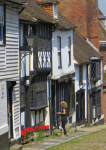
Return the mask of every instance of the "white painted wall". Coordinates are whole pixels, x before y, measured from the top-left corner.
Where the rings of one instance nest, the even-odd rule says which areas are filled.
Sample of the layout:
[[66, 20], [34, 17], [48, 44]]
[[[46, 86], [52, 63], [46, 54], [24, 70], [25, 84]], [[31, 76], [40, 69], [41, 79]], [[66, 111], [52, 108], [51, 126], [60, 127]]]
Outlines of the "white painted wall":
[[[81, 81], [85, 84], [83, 88], [79, 86], [79, 65], [75, 65], [75, 105], [76, 103], [76, 95], [77, 91], [81, 90], [80, 89], [80, 88], [85, 89], [85, 119], [87, 119], [87, 78], [86, 80], [87, 75], [87, 71], [86, 64], [83, 64], [83, 81]], [[75, 107], [76, 109], [76, 106]]]
[[[53, 32], [52, 45], [52, 71], [53, 75], [52, 76], [60, 75], [66, 73], [68, 73], [75, 70], [74, 67], [74, 59], [73, 44], [73, 30], [66, 31], [62, 31], [56, 30], [57, 31]], [[62, 64], [62, 68], [58, 68], [58, 49], [57, 36], [61, 37], [61, 52]], [[71, 35], [71, 44], [72, 42], [71, 47], [71, 64], [69, 67], [68, 60], [68, 37], [70, 37]]]
[[[2, 69], [0, 73], [0, 79], [1, 81], [10, 79], [10, 81], [13, 80], [15, 80], [17, 84], [14, 86], [12, 94], [12, 101], [13, 99], [12, 105], [13, 119], [13, 138], [19, 138], [21, 136], [20, 131], [20, 93], [19, 88], [20, 84], [19, 79], [19, 29], [18, 14], [18, 10], [16, 9], [11, 8], [6, 6], [6, 46], [2, 45], [0, 47], [0, 53], [4, 54], [3, 55], [3, 56], [0, 60], [1, 61], [3, 61], [0, 64], [1, 67], [0, 68]], [[4, 107], [7, 107], [7, 103], [6, 103], [1, 104], [6, 106]], [[8, 119], [8, 114], [4, 114]], [[4, 133], [8, 132], [5, 128]], [[5, 122], [5, 120], [3, 120], [4, 123], [2, 124], [6, 125]], [[1, 116], [0, 119], [1, 120], [2, 120]], [[4, 110], [7, 112], [5, 109]], [[2, 115], [3, 117], [3, 112]], [[1, 134], [1, 130], [0, 132]]]

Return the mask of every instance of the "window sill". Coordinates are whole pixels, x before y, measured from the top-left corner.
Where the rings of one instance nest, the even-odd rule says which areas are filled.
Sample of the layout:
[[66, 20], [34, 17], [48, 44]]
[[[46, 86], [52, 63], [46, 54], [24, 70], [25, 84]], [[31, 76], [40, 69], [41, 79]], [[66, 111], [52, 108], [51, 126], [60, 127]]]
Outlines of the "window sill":
[[59, 69], [62, 69], [62, 66], [58, 66]]
[[2, 44], [1, 42], [0, 47], [5, 46], [6, 46], [6, 44]]
[[44, 105], [40, 107], [30, 107], [30, 110], [35, 111], [48, 107], [48, 105]]

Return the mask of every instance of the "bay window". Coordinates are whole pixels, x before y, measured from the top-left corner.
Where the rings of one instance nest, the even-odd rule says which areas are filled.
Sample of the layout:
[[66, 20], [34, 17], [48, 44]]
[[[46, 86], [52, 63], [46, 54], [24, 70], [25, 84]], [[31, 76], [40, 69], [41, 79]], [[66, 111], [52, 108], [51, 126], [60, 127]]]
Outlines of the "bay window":
[[101, 70], [100, 61], [93, 61], [91, 64], [91, 81], [96, 81], [100, 79], [101, 75]]

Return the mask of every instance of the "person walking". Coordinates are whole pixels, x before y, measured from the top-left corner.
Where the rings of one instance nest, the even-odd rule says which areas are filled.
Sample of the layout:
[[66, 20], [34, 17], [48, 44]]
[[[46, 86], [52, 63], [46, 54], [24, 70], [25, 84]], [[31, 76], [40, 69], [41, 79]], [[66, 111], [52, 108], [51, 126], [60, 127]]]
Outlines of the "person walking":
[[57, 113], [61, 115], [62, 127], [64, 131], [64, 135], [62, 136], [67, 136], [67, 131], [66, 133], [65, 125], [67, 121], [66, 111], [67, 105], [68, 104], [64, 101], [61, 101], [62, 111]]

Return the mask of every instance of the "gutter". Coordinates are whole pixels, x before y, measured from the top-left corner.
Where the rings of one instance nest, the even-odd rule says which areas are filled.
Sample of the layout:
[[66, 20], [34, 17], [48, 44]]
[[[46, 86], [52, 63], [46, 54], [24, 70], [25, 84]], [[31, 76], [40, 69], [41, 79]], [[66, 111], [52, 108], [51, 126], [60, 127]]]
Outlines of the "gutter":
[[25, 8], [24, 6], [18, 13], [19, 16], [21, 13]]

